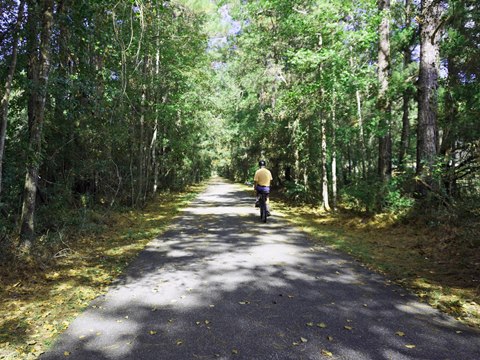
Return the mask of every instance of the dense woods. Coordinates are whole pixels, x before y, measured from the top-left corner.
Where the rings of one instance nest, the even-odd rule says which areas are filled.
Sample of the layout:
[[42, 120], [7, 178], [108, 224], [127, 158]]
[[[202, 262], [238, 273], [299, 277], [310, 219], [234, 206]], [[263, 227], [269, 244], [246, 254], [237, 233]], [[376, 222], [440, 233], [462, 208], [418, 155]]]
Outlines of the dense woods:
[[241, 34], [231, 39], [230, 53], [225, 54], [227, 66], [223, 73], [237, 93], [226, 118], [236, 131], [231, 146], [231, 163], [226, 169], [227, 173], [238, 178], [246, 178], [251, 171], [252, 158], [265, 157], [274, 172], [277, 185], [285, 189], [288, 196], [328, 207], [329, 202], [369, 212], [411, 210], [416, 204], [421, 208], [442, 208], [453, 212], [455, 207], [469, 206], [462, 200], [471, 199], [470, 209], [478, 208], [475, 202], [478, 198], [479, 135], [480, 131], [478, 85], [479, 66], [474, 59], [479, 56], [479, 5], [472, 1], [365, 1], [303, 1], [292, 4], [285, 1], [261, 1], [242, 3], [235, 14], [244, 25]]
[[206, 51], [207, 38], [203, 29], [202, 15], [179, 3], [148, 1], [21, 1], [2, 1], [1, 57], [2, 97], [2, 161], [3, 165], [1, 203], [2, 247], [5, 252], [7, 238], [13, 239], [19, 233], [20, 246], [29, 249], [38, 235], [59, 231], [63, 228], [81, 222], [82, 210], [98, 207], [127, 206], [141, 206], [157, 192], [169, 189], [180, 189], [187, 184], [209, 177], [212, 169], [212, 138], [210, 130], [209, 105], [203, 96], [208, 89], [211, 70]]
[[175, 190], [210, 177], [213, 172], [241, 181], [251, 180], [258, 159], [264, 158], [275, 177], [275, 187], [290, 198], [332, 210], [342, 207], [370, 213], [385, 211], [403, 213], [425, 209], [478, 217], [480, 150], [480, 4], [476, 1], [396, 0], [321, 0], [197, 1], [122, 0], [118, 1], [56, 0], [1, 0], [0, 37], [1, 120], [0, 147], [0, 254], [3, 262], [19, 249], [31, 252], [41, 234], [52, 240], [66, 228], [81, 226], [91, 209], [108, 210], [115, 207], [142, 207], [160, 191]]

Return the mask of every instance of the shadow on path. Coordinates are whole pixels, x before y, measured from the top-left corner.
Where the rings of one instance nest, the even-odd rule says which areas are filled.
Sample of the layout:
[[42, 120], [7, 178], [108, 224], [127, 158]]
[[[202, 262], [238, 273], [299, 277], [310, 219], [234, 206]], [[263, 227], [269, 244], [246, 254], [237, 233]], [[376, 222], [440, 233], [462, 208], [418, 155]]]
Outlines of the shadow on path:
[[349, 257], [309, 242], [306, 235], [293, 228], [280, 218], [273, 216], [267, 224], [260, 223], [251, 196], [231, 184], [215, 179], [162, 237], [152, 241], [128, 270], [115, 284], [106, 295], [95, 300], [87, 310], [75, 320], [50, 351], [42, 356], [41, 360], [64, 359], [67, 351], [69, 359], [317, 359], [452, 359], [471, 360], [480, 359], [480, 334], [431, 308], [380, 276], [365, 269]]

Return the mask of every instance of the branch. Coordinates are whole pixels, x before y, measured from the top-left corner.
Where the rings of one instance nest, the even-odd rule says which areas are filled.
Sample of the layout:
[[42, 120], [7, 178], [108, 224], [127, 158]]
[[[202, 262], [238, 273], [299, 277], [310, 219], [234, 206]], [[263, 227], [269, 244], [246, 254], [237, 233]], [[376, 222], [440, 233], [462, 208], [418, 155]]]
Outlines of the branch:
[[443, 18], [437, 27], [434, 31], [432, 35], [430, 40], [432, 45], [434, 45], [434, 40], [438, 31], [442, 28], [445, 23], [451, 19], [451, 16], [447, 16]]
[[431, 186], [422, 179], [418, 177], [416, 177], [415, 180], [420, 183], [426, 188], [430, 191], [430, 193], [434, 195], [437, 199], [441, 200], [442, 203], [447, 207], [450, 205], [447, 198], [446, 198], [432, 188], [432, 186]]
[[110, 203], [110, 208], [113, 207], [116, 198], [120, 190], [122, 182], [122, 178], [118, 167], [116, 163], [115, 163], [112, 158], [111, 160], [115, 167], [118, 180], [118, 185], [115, 193]]
[[462, 169], [463, 173], [458, 173], [458, 175], [456, 177], [457, 180], [463, 179], [469, 175], [476, 173], [479, 171], [480, 171], [480, 164], [479, 166], [468, 168], [464, 170], [463, 171]]
[[308, 15], [308, 12], [305, 10], [301, 10], [294, 7], [291, 8], [294, 10], [294, 11], [303, 15]]

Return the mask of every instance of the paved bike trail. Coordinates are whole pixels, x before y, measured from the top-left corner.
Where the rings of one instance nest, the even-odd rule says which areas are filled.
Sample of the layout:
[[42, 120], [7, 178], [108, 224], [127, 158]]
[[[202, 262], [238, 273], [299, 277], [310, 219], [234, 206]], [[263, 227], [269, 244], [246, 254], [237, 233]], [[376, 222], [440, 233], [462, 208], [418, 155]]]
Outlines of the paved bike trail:
[[476, 360], [480, 359], [480, 333], [431, 308], [385, 278], [366, 269], [349, 257], [309, 241], [307, 236], [287, 223], [274, 209], [267, 224], [260, 223], [251, 195], [237, 186], [220, 179], [214, 179], [167, 232], [152, 241], [125, 273], [104, 296], [97, 299], [74, 321], [49, 352], [41, 356], [42, 360], [65, 359], [139, 359], [151, 360], [229, 359], [309, 359]]

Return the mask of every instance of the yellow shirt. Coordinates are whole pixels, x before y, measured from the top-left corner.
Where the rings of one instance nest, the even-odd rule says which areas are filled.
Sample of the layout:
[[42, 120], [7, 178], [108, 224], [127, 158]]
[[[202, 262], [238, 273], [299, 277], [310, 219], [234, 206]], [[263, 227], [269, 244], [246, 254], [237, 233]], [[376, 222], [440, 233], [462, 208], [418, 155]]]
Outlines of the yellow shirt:
[[266, 168], [262, 168], [258, 170], [257, 170], [254, 177], [254, 180], [258, 186], [270, 186], [270, 183], [273, 179], [271, 172], [267, 169]]

